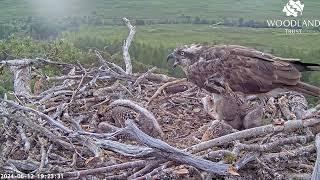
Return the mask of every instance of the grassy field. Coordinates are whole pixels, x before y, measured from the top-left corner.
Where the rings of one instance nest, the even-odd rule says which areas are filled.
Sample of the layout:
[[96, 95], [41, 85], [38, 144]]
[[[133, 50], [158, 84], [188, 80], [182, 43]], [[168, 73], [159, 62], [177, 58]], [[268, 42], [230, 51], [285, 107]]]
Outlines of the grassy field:
[[[136, 19], [142, 18], [145, 19], [154, 19], [175, 18], [182, 15], [195, 17], [196, 16], [211, 19], [221, 19], [225, 18], [236, 19], [241, 18], [265, 21], [267, 19], [284, 17], [284, 13], [282, 13], [282, 9], [288, 0], [269, 0], [265, 1], [247, 0], [203, 0], [199, 1], [191, 0], [133, 0], [129, 1], [125, 0], [43, 0], [0, 0], [0, 20], [5, 20], [17, 17], [23, 17], [34, 16], [55, 18], [55, 17], [78, 16], [82, 16], [91, 14], [94, 12], [106, 18], [111, 18], [127, 16]], [[316, 0], [307, 0], [305, 4], [304, 18], [319, 17], [318, 8], [320, 5], [320, 1]]]
[[[297, 55], [293, 58], [301, 58], [298, 53], [306, 53], [310, 51], [317, 51], [320, 55], [320, 49], [319, 47], [320, 41], [319, 37], [320, 33], [315, 32], [311, 32], [303, 34], [291, 35], [286, 35], [284, 29], [265, 29], [225, 27], [221, 26], [214, 27], [214, 28], [207, 25], [154, 25], [150, 26], [138, 26], [135, 41], [147, 44], [149, 46], [163, 46], [169, 49], [180, 45], [205, 42], [213, 43], [232, 44], [244, 45], [266, 51], [271, 51], [271, 49], [280, 55], [284, 56], [287, 55], [282, 53], [277, 49], [291, 49], [292, 53], [291, 56], [295, 54]], [[108, 26], [106, 27], [83, 27], [79, 32], [69, 33], [65, 38], [72, 42], [81, 37], [94, 37], [111, 41], [122, 40], [127, 34], [127, 28], [119, 26]], [[320, 60], [313, 56], [312, 59], [304, 59], [305, 61], [314, 62]]]

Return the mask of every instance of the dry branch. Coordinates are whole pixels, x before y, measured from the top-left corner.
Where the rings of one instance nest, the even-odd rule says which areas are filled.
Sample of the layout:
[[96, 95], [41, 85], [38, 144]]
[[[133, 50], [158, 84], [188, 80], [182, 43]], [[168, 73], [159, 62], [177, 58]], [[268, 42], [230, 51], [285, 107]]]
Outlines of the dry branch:
[[290, 132], [304, 128], [314, 126], [320, 123], [320, 119], [307, 119], [305, 120], [298, 120], [286, 121], [284, 125], [276, 126], [272, 125], [272, 124], [264, 126], [248, 129], [230, 134], [204, 142], [201, 143], [188, 148], [188, 151], [195, 153], [217, 146], [219, 146], [230, 143], [230, 142], [247, 138], [254, 138], [264, 136], [268, 134], [283, 132]]
[[[312, 136], [294, 136], [296, 137], [291, 137], [283, 139], [278, 140], [273, 142], [264, 144], [262, 145], [254, 144], [250, 145], [239, 143], [235, 145], [236, 150], [234, 151], [239, 152], [242, 150], [249, 151], [264, 152], [271, 151], [278, 147], [289, 144], [295, 144], [297, 143], [304, 144], [308, 143], [314, 139], [314, 137]], [[238, 154], [240, 153], [235, 153]]]
[[39, 67], [45, 65], [52, 65], [65, 66], [72, 67], [74, 66], [70, 64], [57, 62], [45, 59], [39, 58], [35, 58], [37, 59], [19, 59], [3, 61], [0, 61], [0, 64], [2, 64], [6, 66], [16, 66], [20, 67], [25, 66], [30, 66]]
[[157, 69], [154, 67], [150, 69], [145, 73], [138, 77], [136, 81], [134, 82], [133, 87], [137, 86], [138, 85], [145, 79], [149, 76], [150, 76], [151, 73]]
[[144, 123], [147, 124], [153, 127], [153, 131], [154, 130], [159, 133], [160, 136], [163, 136], [164, 134], [158, 122], [153, 114], [145, 108], [129, 100], [117, 100], [113, 102], [112, 102], [109, 107], [112, 108], [110, 107], [118, 106], [122, 106], [129, 107], [140, 113], [145, 117], [147, 117], [143, 119], [147, 122]]
[[31, 67], [29, 66], [10, 66], [10, 69], [13, 74], [14, 80], [14, 86], [13, 84], [15, 95], [19, 97], [30, 97], [31, 93], [31, 89], [30, 85], [31, 81]]
[[96, 56], [97, 56], [100, 63], [101, 64], [106, 67], [109, 68], [109, 69], [112, 74], [116, 74], [116, 72], [112, 71], [110, 67], [108, 66], [110, 65], [118, 72], [123, 75], [127, 74], [126, 73], [121, 67], [111, 62], [109, 62], [104, 59], [103, 58], [100, 53], [99, 51], [95, 50]]
[[67, 134], [72, 132], [73, 131], [62, 124], [60, 122], [56, 121], [47, 115], [41, 112], [28, 107], [22, 106], [12, 101], [11, 101], [0, 99], [1, 101], [5, 102], [9, 105], [19, 110], [21, 110], [25, 112], [30, 112], [35, 114], [47, 121], [48, 121], [48, 123], [58, 128]]
[[153, 149], [146, 147], [131, 145], [129, 145], [121, 143], [114, 141], [106, 140], [96, 139], [98, 145], [99, 145], [103, 148], [113, 151], [125, 156], [132, 157], [137, 157], [135, 158], [142, 157], [146, 157], [151, 156], [155, 153]]
[[38, 68], [48, 64], [52, 65], [67, 66], [72, 67], [72, 65], [64, 63], [60, 63], [40, 58], [35, 58], [37, 59], [19, 59], [3, 61], [0, 61], [0, 65], [1, 64], [5, 66], [8, 66], [12, 73], [13, 73], [14, 81], [14, 91], [17, 96], [20, 97], [20, 96], [28, 98], [31, 94], [31, 89], [30, 85], [31, 81], [31, 67], [33, 67]]
[[10, 117], [7, 115], [4, 116], [11, 119], [11, 120], [19, 122], [30, 128], [32, 131], [37, 132], [42, 135], [46, 137], [51, 141], [56, 143], [62, 147], [70, 150], [74, 150], [74, 146], [73, 146], [69, 143], [61, 139], [62, 138], [56, 135], [46, 128], [41, 126], [34, 122], [28, 117], [20, 116], [16, 116]]
[[320, 179], [320, 134], [317, 134], [316, 136], [316, 140], [315, 142], [317, 150], [317, 159], [315, 163], [314, 169], [312, 174], [312, 178], [310, 179], [315, 180], [316, 180]]
[[307, 157], [309, 156], [316, 151], [316, 149], [315, 145], [310, 145], [306, 146], [303, 146], [293, 150], [289, 151], [282, 152], [278, 153], [275, 153], [265, 154], [260, 157], [265, 161], [270, 162], [282, 160], [286, 160], [287, 161], [291, 159], [298, 158], [299, 156], [302, 157]]
[[24, 144], [24, 149], [27, 153], [28, 151], [29, 153], [30, 147], [31, 146], [30, 143], [29, 139], [25, 133], [25, 131], [20, 124], [19, 126], [18, 124], [17, 128], [20, 134], [22, 140]]
[[129, 30], [129, 33], [127, 38], [124, 42], [123, 49], [123, 56], [126, 68], [126, 74], [132, 74], [132, 65], [130, 56], [129, 51], [129, 49], [133, 39], [136, 32], [136, 30], [134, 26], [132, 26], [130, 22], [127, 18], [123, 18], [124, 23], [126, 24]]
[[186, 82], [186, 79], [180, 79], [170, 82], [165, 83], [165, 84], [158, 88], [158, 89], [150, 99], [149, 98], [148, 104], [150, 104], [153, 100], [154, 99], [161, 94], [164, 89], [169, 86], [180, 83], [185, 82]]
[[126, 132], [133, 136], [136, 140], [158, 151], [158, 154], [164, 158], [166, 158], [180, 163], [187, 164], [208, 172], [215, 173], [221, 175], [225, 175], [230, 174], [229, 171], [230, 166], [226, 164], [222, 164], [214, 163], [210, 161], [194, 156], [183, 151], [175, 148], [162, 141], [158, 139], [153, 138], [142, 132], [131, 120], [127, 120], [126, 123], [127, 127], [126, 128]]
[[92, 169], [84, 170], [77, 171], [64, 173], [63, 176], [65, 178], [71, 177], [75, 177], [80, 178], [87, 175], [95, 175], [108, 172], [129, 169], [137, 168], [145, 166], [145, 164], [148, 162], [141, 160], [140, 161], [128, 162], [120, 164], [104, 167]]

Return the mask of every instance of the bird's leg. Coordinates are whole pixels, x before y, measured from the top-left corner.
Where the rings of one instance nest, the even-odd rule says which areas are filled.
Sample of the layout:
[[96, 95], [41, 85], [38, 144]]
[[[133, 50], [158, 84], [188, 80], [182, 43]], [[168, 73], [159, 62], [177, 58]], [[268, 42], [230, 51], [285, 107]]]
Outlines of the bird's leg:
[[226, 94], [233, 97], [237, 97], [236, 93], [234, 93], [234, 92], [230, 87], [228, 83], [224, 83], [223, 86], [225, 90], [225, 94]]
[[212, 97], [208, 95], [207, 96], [201, 99], [205, 112], [213, 119], [218, 119], [218, 113], [216, 111], [216, 102], [217, 97], [214, 96]]
[[207, 95], [201, 99], [201, 101], [203, 105], [203, 107], [206, 113], [207, 111], [207, 114], [214, 105], [212, 102], [212, 100], [210, 96], [208, 95]]
[[215, 90], [221, 95], [226, 97], [226, 96], [230, 97], [230, 96], [234, 98], [238, 104], [238, 105], [242, 105], [244, 103], [244, 99], [241, 98], [238, 94], [233, 91], [229, 85], [225, 80], [225, 79], [217, 74], [214, 74], [214, 75], [207, 79], [207, 80], [205, 83], [206, 86]]
[[218, 75], [214, 75], [212, 76], [206, 80], [205, 85], [206, 86], [216, 91], [220, 94], [225, 94], [226, 92], [225, 88], [224, 87], [225, 81], [224, 83], [224, 78], [222, 77], [216, 76]]
[[238, 94], [233, 91], [229, 85], [229, 84], [224, 81], [222, 82], [221, 83], [221, 84], [224, 88], [225, 92], [223, 93], [227, 96], [230, 96], [234, 98], [239, 106], [242, 106], [240, 105], [244, 104], [244, 99], [241, 98]]

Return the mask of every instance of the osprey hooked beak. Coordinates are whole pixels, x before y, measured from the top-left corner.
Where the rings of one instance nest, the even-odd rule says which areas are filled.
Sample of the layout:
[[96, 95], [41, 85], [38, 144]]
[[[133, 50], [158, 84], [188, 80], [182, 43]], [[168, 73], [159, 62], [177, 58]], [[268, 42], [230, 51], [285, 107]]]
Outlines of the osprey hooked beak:
[[170, 60], [174, 60], [174, 63], [172, 67], [174, 70], [179, 63], [177, 60], [177, 58], [174, 53], [172, 53], [168, 55], [167, 58], [167, 62]]

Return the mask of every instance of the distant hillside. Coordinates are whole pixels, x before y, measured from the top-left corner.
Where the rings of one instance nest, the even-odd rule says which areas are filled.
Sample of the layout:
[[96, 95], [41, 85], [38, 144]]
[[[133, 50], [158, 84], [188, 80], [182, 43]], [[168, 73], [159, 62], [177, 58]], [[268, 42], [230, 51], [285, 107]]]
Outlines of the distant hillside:
[[[109, 0], [0, 0], [0, 21], [4, 21], [15, 18], [30, 17], [48, 17], [52, 18], [93, 15], [102, 16], [105, 18], [130, 17], [136, 19], [166, 19], [189, 16], [193, 17], [198, 16], [202, 18], [213, 19], [225, 19], [223, 18], [237, 19], [242, 18], [263, 21], [266, 19], [278, 17], [284, 17], [284, 13], [282, 13], [282, 8], [287, 2], [287, 0], [268, 0], [264, 1], [250, 0], [203, 0], [199, 1], [191, 0]], [[309, 0], [305, 2], [304, 17], [320, 17], [319, 9], [320, 5], [320, 0]]]

